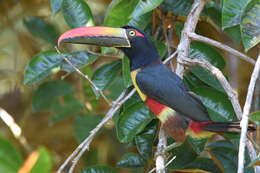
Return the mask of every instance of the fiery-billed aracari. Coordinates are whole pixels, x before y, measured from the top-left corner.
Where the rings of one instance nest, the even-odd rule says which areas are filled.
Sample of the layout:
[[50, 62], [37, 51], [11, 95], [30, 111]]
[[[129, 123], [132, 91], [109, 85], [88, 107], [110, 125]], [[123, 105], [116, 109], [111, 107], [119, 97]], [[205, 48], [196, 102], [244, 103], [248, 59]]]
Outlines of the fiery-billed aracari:
[[219, 132], [240, 132], [240, 127], [239, 122], [212, 122], [206, 109], [198, 96], [189, 90], [184, 84], [180, 77], [165, 66], [162, 62], [155, 47], [147, 37], [145, 33], [134, 27], [129, 26], [125, 26], [121, 28], [99, 27], [83, 27], [70, 30], [61, 35], [57, 43], [72, 43], [96, 45], [98, 46], [115, 47], [121, 49], [126, 55], [130, 61], [131, 75], [133, 84], [141, 98], [152, 112], [158, 117], [167, 133], [171, 136], [178, 142], [183, 142], [187, 134], [195, 138], [199, 138], [208, 137]]

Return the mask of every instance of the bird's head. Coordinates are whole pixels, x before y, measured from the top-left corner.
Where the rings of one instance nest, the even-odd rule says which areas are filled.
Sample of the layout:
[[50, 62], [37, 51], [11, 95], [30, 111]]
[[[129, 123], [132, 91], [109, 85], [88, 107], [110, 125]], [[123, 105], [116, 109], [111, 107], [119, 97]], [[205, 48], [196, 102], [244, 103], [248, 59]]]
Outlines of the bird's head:
[[59, 37], [58, 42], [58, 46], [62, 43], [86, 44], [99, 46], [120, 48], [118, 49], [122, 50], [129, 58], [131, 63], [131, 68], [134, 69], [139, 68], [153, 62], [154, 60], [158, 60], [159, 56], [154, 46], [150, 40], [149, 40], [144, 32], [134, 27], [130, 26], [125, 26], [121, 28], [104, 27], [98, 26], [94, 27], [82, 27], [73, 29], [66, 32]]

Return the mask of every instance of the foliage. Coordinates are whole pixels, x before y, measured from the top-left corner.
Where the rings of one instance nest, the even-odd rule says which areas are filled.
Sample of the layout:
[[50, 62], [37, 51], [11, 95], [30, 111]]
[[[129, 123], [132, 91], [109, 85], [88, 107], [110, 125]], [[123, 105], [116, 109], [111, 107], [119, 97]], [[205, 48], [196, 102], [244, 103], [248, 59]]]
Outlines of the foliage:
[[[128, 25], [135, 26], [145, 31], [154, 42], [163, 59], [167, 51], [166, 42], [163, 31], [167, 29], [167, 24], [173, 25], [173, 42], [178, 42], [183, 24], [183, 17], [187, 16], [193, 2], [192, 0], [148, 0], [144, 1], [136, 0], [112, 0], [108, 5], [107, 10], [97, 17], [87, 0], [50, 0], [51, 14], [57, 16], [62, 14], [61, 18], [57, 18], [50, 20], [51, 16], [44, 18], [33, 16], [25, 16], [23, 23], [29, 33], [33, 35], [40, 42], [44, 40], [45, 48], [36, 54], [29, 60], [25, 68], [23, 84], [34, 84], [34, 91], [32, 97], [32, 111], [37, 112], [48, 111], [51, 115], [48, 122], [54, 126], [69, 120], [74, 128], [74, 137], [81, 142], [99, 122], [107, 107], [97, 93], [87, 81], [79, 80], [80, 76], [71, 75], [74, 70], [64, 59], [66, 58], [83, 72], [89, 76], [99, 89], [112, 98], [118, 95], [123, 88], [127, 88], [132, 86], [130, 75], [129, 60], [125, 57], [121, 60], [111, 61], [117, 52], [113, 49], [88, 48], [97, 51], [109, 51], [111, 58], [104, 60], [99, 56], [80, 50], [83, 47], [65, 47], [65, 51], [60, 54], [54, 51], [58, 36], [68, 28], [73, 28], [85, 26], [101, 25], [117, 27]], [[109, 133], [109, 138], [116, 133], [118, 142], [125, 143], [120, 146], [129, 146], [129, 151], [122, 155], [121, 159], [117, 159], [117, 168], [100, 165], [90, 166], [85, 164], [82, 173], [113, 173], [120, 172], [121, 168], [132, 168], [134, 173], [139, 166], [145, 169], [151, 168], [151, 162], [157, 141], [157, 132], [159, 123], [136, 95], [125, 102], [113, 120], [116, 131], [101, 133]], [[205, 28], [214, 26], [219, 28], [214, 33], [217, 37], [224, 33], [230, 33], [235, 45], [239, 46], [241, 40], [245, 51], [252, 49], [260, 42], [260, 5], [258, 0], [222, 0], [222, 4], [217, 0], [208, 2], [201, 16], [207, 18]], [[166, 168], [172, 171], [178, 171], [226, 173], [236, 172], [237, 164], [237, 154], [238, 150], [235, 144], [230, 142], [233, 138], [227, 138], [227, 140], [219, 141], [196, 140], [188, 138], [181, 146], [173, 149], [168, 153], [177, 158]], [[199, 96], [209, 112], [211, 118], [215, 121], [236, 121], [235, 113], [226, 93], [216, 78], [209, 71], [197, 66], [193, 66], [185, 73], [184, 80], [188, 87]], [[0, 138], [0, 172], [12, 173], [23, 168], [26, 164], [30, 164], [31, 172], [47, 173], [51, 171], [53, 160], [47, 149], [42, 147], [31, 153], [24, 163], [21, 152], [9, 142], [4, 139]], [[190, 51], [190, 57], [195, 58], [202, 58], [207, 60], [222, 71], [227, 68], [224, 54], [211, 46], [200, 42], [193, 42]], [[249, 116], [252, 121], [259, 125], [259, 111]], [[61, 19], [67, 23], [58, 30], [57, 24]], [[248, 168], [245, 173], [251, 173], [252, 169]], [[62, 81], [64, 74], [69, 76]], [[94, 159], [85, 157], [87, 161]], [[169, 138], [169, 143], [175, 142]], [[37, 158], [33, 163], [29, 161]], [[102, 149], [103, 145], [96, 150]], [[77, 80], [77, 84], [72, 83]], [[97, 157], [98, 153], [93, 153]], [[169, 18], [173, 21], [168, 22]], [[105, 131], [109, 131], [107, 127]]]

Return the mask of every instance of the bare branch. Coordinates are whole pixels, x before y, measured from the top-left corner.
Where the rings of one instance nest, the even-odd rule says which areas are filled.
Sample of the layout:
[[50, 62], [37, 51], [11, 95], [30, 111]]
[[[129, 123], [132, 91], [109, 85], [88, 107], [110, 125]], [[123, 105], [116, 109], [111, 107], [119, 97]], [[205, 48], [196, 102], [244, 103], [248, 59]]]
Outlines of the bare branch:
[[[203, 59], [197, 59], [185, 58], [182, 63], [184, 63], [192, 65], [199, 65], [207, 69], [208, 70], [218, 79], [222, 86], [225, 90], [230, 99], [237, 117], [239, 119], [243, 118], [242, 117], [242, 110], [238, 100], [238, 97], [236, 92], [234, 92], [232, 88], [222, 73], [219, 69], [212, 65], [207, 61]], [[254, 146], [251, 141], [247, 141], [247, 146], [251, 160], [255, 160], [257, 157], [256, 150], [255, 152]], [[257, 169], [259, 168], [254, 168]]]
[[[88, 75], [83, 74], [76, 66], [73, 66], [75, 65], [71, 63], [68, 58], [67, 59], [65, 55], [64, 54], [63, 58], [78, 74], [86, 79], [91, 85], [94, 89], [96, 91], [100, 94], [107, 103], [108, 104], [110, 105], [110, 101], [108, 99], [100, 89], [96, 86], [88, 76]], [[61, 54], [61, 53], [57, 47], [55, 46], [56, 51], [60, 54]]]
[[248, 121], [248, 116], [250, 112], [251, 105], [254, 91], [256, 82], [260, 71], [260, 54], [259, 54], [253, 71], [248, 88], [248, 90], [246, 100], [243, 111], [243, 114], [241, 122], [241, 128], [242, 128], [241, 132], [239, 149], [238, 162], [238, 169], [237, 173], [243, 173], [244, 171], [244, 157], [245, 147], [247, 139], [247, 135]]
[[213, 46], [224, 50], [232, 54], [237, 56], [246, 61], [252, 64], [255, 64], [255, 60], [244, 54], [230, 47], [225, 44], [223, 44], [217, 41], [210, 39], [210, 38], [199, 35], [193, 32], [191, 32], [190, 34], [189, 32], [189, 37], [193, 40], [200, 41], [208, 44]]
[[31, 148], [26, 139], [25, 136], [22, 135], [22, 130], [19, 125], [18, 125], [10, 114], [6, 111], [0, 107], [0, 117], [3, 121], [9, 128], [14, 136], [24, 148], [27, 151], [25, 152], [30, 152], [31, 150]]
[[[192, 6], [189, 14], [187, 17], [187, 21], [185, 22], [183, 30], [182, 29], [181, 39], [177, 49], [178, 53], [177, 62], [181, 61], [183, 57], [184, 58], [188, 58], [191, 40], [189, 37], [189, 33], [193, 33], [194, 32], [199, 19], [200, 14], [203, 9], [206, 2], [206, 0], [194, 0], [194, 2]], [[184, 68], [181, 64], [177, 63], [176, 72], [180, 77], [182, 77], [184, 72]]]
[[134, 89], [126, 96], [125, 97], [126, 91], [126, 90], [120, 94], [120, 96], [113, 102], [111, 107], [108, 111], [105, 116], [97, 126], [91, 131], [89, 136], [77, 147], [74, 151], [65, 161], [60, 167], [57, 172], [60, 173], [64, 170], [69, 163], [72, 162], [72, 164], [69, 170], [69, 173], [72, 173], [80, 158], [89, 147], [89, 146], [97, 133], [114, 115], [124, 102], [130, 98], [135, 92], [135, 89]]
[[167, 143], [167, 137], [162, 127], [161, 126], [159, 133], [159, 138], [158, 136], [159, 140], [157, 146], [157, 150], [155, 154], [156, 158], [156, 173], [166, 173], [165, 166], [165, 164], [166, 160], [164, 151], [166, 147]]

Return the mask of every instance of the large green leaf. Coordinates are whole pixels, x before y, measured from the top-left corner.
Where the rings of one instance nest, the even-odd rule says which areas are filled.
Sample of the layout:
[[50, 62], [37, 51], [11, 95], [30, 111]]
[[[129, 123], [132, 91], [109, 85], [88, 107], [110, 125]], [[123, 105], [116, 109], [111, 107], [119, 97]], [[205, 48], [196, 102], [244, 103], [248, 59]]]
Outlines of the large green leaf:
[[107, 10], [106, 15], [104, 21], [104, 25], [108, 26], [119, 27], [126, 25], [130, 20], [131, 16], [132, 13], [139, 1], [140, 0], [130, 0], [132, 1], [126, 0], [113, 0], [110, 4]]
[[139, 153], [140, 153], [140, 155], [146, 159], [149, 159], [152, 155], [154, 139], [155, 139], [157, 127], [157, 122], [158, 121], [154, 120], [152, 122], [148, 124], [148, 125], [140, 134], [136, 135], [135, 140], [136, 145]]
[[122, 72], [124, 84], [125, 88], [127, 88], [131, 86], [132, 84], [132, 82], [130, 74], [130, 62], [129, 60], [125, 55], [122, 61]]
[[116, 169], [106, 166], [97, 165], [88, 167], [87, 168], [82, 170], [81, 173], [117, 173]]
[[[189, 55], [193, 58], [204, 59], [208, 61], [213, 65], [217, 67], [221, 70], [224, 69], [225, 65], [225, 63], [224, 59], [220, 53], [217, 50], [210, 46], [206, 44], [198, 42], [193, 42], [191, 45], [191, 47]], [[210, 86], [218, 90], [218, 91], [225, 92], [223, 88], [215, 76], [213, 75], [207, 70], [201, 67], [197, 66], [191, 66], [193, 67], [189, 67], [190, 71], [197, 77], [202, 81], [209, 85]]]
[[238, 25], [224, 29], [224, 33], [225, 31], [229, 37], [230, 36], [234, 42], [238, 45], [239, 45], [242, 38], [241, 37], [241, 32], [240, 25]]
[[250, 1], [251, 0], [222, 0], [222, 27], [223, 29], [237, 25], [239, 25], [241, 21], [241, 17], [243, 12], [247, 5]]
[[94, 22], [92, 14], [90, 9], [86, 2], [83, 0], [63, 0], [62, 5], [62, 10], [64, 17], [65, 20], [70, 27], [73, 28], [81, 27], [86, 26], [93, 26], [94, 24]]
[[205, 139], [196, 139], [189, 136], [188, 136], [187, 140], [188, 140], [193, 149], [198, 155], [203, 151], [204, 151], [204, 148], [207, 142], [207, 141], [206, 137]]
[[193, 42], [191, 45], [191, 47], [189, 55], [190, 56], [193, 58], [204, 59], [208, 61], [213, 65], [217, 67], [221, 70], [223, 70], [225, 66], [225, 61], [222, 55], [214, 48], [204, 43], [198, 42]]
[[254, 112], [249, 115], [248, 114], [249, 119], [255, 123], [259, 126], [260, 126], [260, 111], [256, 112]]
[[121, 142], [128, 142], [132, 141], [137, 134], [141, 132], [144, 128], [154, 117], [155, 116], [151, 115], [147, 107], [141, 102], [137, 103], [136, 103], [130, 106], [122, 112], [121, 113], [117, 122], [116, 126], [117, 130], [117, 134], [118, 138]]
[[10, 143], [6, 140], [2, 138], [0, 138], [0, 172], [7, 173], [17, 173], [19, 168], [21, 167], [22, 163], [22, 157], [20, 152]]
[[152, 13], [153, 12], [149, 12], [143, 15], [131, 18], [127, 25], [133, 26], [143, 30], [145, 30], [145, 29], [151, 21]]
[[31, 84], [42, 80], [51, 74], [56, 72], [60, 70], [60, 68], [59, 67], [63, 59], [62, 60], [61, 55], [58, 54], [54, 51], [43, 51], [45, 52], [41, 52], [32, 57], [32, 58], [25, 68], [24, 80], [24, 84]]
[[51, 10], [52, 10], [52, 14], [54, 14], [58, 13], [61, 9], [63, 0], [50, 0]]
[[52, 102], [51, 109], [53, 113], [54, 113], [51, 118], [50, 121], [51, 124], [59, 122], [69, 117], [69, 116], [77, 114], [82, 111], [84, 107], [83, 106], [74, 96], [70, 95], [67, 95], [62, 97], [62, 100], [57, 98], [55, 98], [53, 104]]
[[221, 11], [222, 13], [221, 8], [221, 6], [220, 1], [210, 1], [208, 2], [207, 2], [201, 14], [201, 15], [209, 17], [213, 22], [219, 26], [221, 26], [221, 15], [222, 17]]
[[208, 171], [214, 173], [221, 173], [220, 169], [217, 166], [213, 161], [214, 160], [212, 160], [208, 158], [199, 157], [197, 158], [191, 163], [186, 166], [185, 169], [200, 169], [206, 171]]
[[177, 15], [184, 16], [188, 15], [189, 12], [191, 8], [193, 1], [194, 0], [164, 0], [160, 7], [164, 10], [169, 11], [170, 11], [175, 14]]
[[185, 168], [188, 164], [194, 161], [198, 155], [196, 153], [191, 145], [187, 139], [181, 146], [174, 148], [170, 153], [173, 155], [171, 156], [176, 156], [175, 160], [167, 167], [170, 169], [176, 170]]
[[80, 142], [84, 140], [89, 134], [90, 131], [95, 128], [98, 123], [100, 122], [101, 118], [100, 116], [94, 115], [83, 115], [79, 116], [75, 119], [74, 124], [75, 135], [76, 139]]
[[212, 88], [204, 87], [193, 88], [193, 92], [200, 96], [201, 100], [206, 107], [209, 113], [210, 117], [213, 121], [217, 121], [221, 122], [226, 121], [232, 121], [236, 120], [236, 116], [235, 115], [234, 110], [230, 101], [227, 95], [216, 90]]
[[[237, 166], [238, 160], [237, 156], [238, 154], [238, 150], [237, 146], [236, 146], [231, 143], [227, 141], [218, 141], [209, 145], [207, 150], [210, 154], [212, 158], [214, 161], [220, 163], [217, 165], [221, 167], [220, 168], [224, 169], [225, 173], [236, 173], [238, 165]], [[253, 173], [253, 169], [251, 168], [246, 168], [245, 171], [245, 173]]]
[[49, 23], [45, 22], [43, 19], [36, 17], [29, 16], [24, 19], [24, 24], [29, 31], [30, 31], [33, 36], [38, 37], [52, 44], [52, 45], [56, 45], [58, 36], [59, 36], [59, 32], [58, 31], [54, 26]]
[[39, 111], [41, 110], [50, 108], [50, 107], [53, 103], [55, 101], [54, 98], [71, 94], [73, 93], [73, 89], [70, 84], [63, 81], [49, 81], [40, 85], [36, 91], [34, 93], [32, 99], [32, 105], [33, 111]]
[[67, 64], [63, 57], [65, 57], [75, 66], [79, 68], [83, 66], [83, 65], [87, 65], [93, 62], [96, 58], [96, 56], [91, 55], [86, 52], [77, 52], [60, 54], [55, 51], [44, 51], [39, 53], [32, 57], [32, 58], [27, 65], [25, 69], [24, 78], [24, 84], [31, 84], [42, 80], [49, 76], [49, 75], [57, 72], [61, 70], [61, 69], [70, 72], [75, 70], [71, 67], [71, 66]]
[[92, 80], [98, 88], [102, 90], [106, 88], [115, 78], [117, 74], [118, 74], [121, 69], [121, 61], [114, 61], [114, 62], [107, 64], [104, 65], [98, 68], [95, 72], [92, 77]]
[[117, 162], [117, 166], [119, 167], [126, 168], [130, 168], [143, 167], [146, 163], [146, 161], [139, 155], [135, 153], [128, 153], [124, 155], [120, 160], [120, 161]]
[[142, 15], [148, 12], [149, 12], [160, 5], [163, 1], [164, 0], [144, 0], [146, 1], [140, 0], [142, 1], [139, 1], [134, 10], [132, 13], [132, 17], [136, 18], [137, 17]]
[[38, 151], [39, 155], [37, 160], [36, 162], [30, 171], [30, 173], [49, 173], [51, 171], [52, 163], [51, 156], [47, 150], [45, 148], [41, 147]]
[[246, 8], [242, 16], [241, 23], [241, 29], [243, 45], [244, 45], [246, 51], [258, 44], [260, 41], [260, 1], [258, 0], [251, 0], [251, 1]]
[[[62, 54], [66, 56], [66, 57], [75, 67], [80, 68], [80, 67], [88, 65], [95, 61], [97, 58], [97, 56], [95, 55], [89, 54], [88, 52], [84, 51], [76, 51], [78, 52], [74, 52], [67, 54]], [[75, 71], [75, 69], [69, 64], [65, 61], [63, 61], [61, 65], [61, 69], [65, 71], [70, 72]]]

